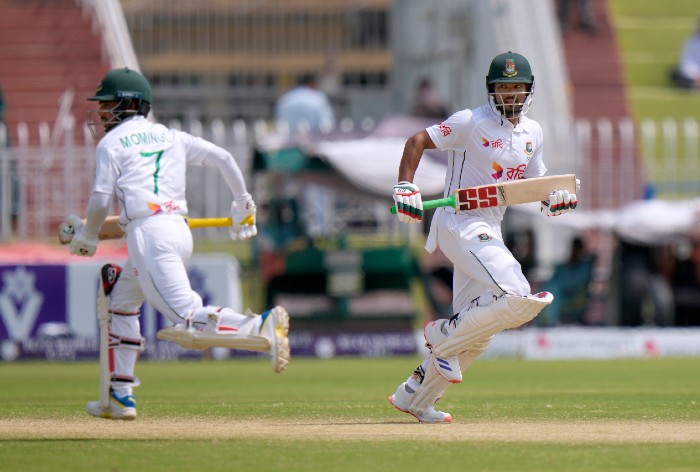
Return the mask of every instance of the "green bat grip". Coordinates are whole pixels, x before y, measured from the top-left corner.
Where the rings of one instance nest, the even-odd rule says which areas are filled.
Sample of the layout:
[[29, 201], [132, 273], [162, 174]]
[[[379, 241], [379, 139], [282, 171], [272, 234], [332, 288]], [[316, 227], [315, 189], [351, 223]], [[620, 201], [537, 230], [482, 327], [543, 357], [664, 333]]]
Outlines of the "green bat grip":
[[[444, 198], [432, 200], [424, 201], [423, 204], [423, 209], [425, 210], [448, 206], [455, 207], [456, 203], [455, 196], [451, 194], [451, 196]], [[397, 210], [395, 206], [392, 206], [390, 210], [392, 214], [396, 214]]]

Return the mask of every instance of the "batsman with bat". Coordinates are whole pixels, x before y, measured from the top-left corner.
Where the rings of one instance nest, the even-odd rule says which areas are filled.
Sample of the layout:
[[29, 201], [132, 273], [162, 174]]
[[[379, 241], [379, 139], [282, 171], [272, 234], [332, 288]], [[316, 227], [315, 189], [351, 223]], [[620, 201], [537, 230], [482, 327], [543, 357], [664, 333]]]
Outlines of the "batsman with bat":
[[[454, 316], [427, 323], [424, 328], [425, 344], [432, 351], [388, 399], [394, 406], [426, 423], [448, 423], [453, 420], [449, 413], [435, 410], [434, 406], [450, 384], [462, 382], [462, 373], [487, 348], [494, 334], [530, 322], [554, 297], [548, 292], [533, 294], [518, 262], [504, 244], [500, 225], [507, 207], [499, 205], [488, 192], [477, 192], [463, 205], [439, 207], [434, 214], [425, 248], [431, 254], [439, 247], [454, 265], [452, 305]], [[488, 103], [478, 108], [459, 111], [442, 122], [417, 133], [407, 140], [399, 167], [398, 184], [393, 187], [393, 194], [399, 220], [407, 224], [420, 223], [423, 215], [423, 204], [419, 188], [412, 183], [424, 150], [437, 148], [448, 151], [448, 167], [445, 185], [445, 197], [457, 190], [543, 176], [546, 170], [543, 160], [543, 133], [539, 124], [525, 116], [532, 102], [535, 82], [528, 60], [520, 54], [508, 52], [496, 56], [491, 62], [486, 79]], [[578, 181], [574, 181], [571, 190], [552, 188], [540, 209], [548, 216], [557, 216], [573, 210], [577, 204]]]
[[95, 137], [97, 128], [105, 131], [96, 148], [96, 177], [87, 208], [87, 217], [84, 223], [75, 214], [68, 217], [60, 233], [70, 236], [70, 254], [89, 257], [95, 255], [102, 225], [105, 220], [115, 193], [121, 205], [119, 223], [125, 233], [129, 261], [122, 267], [107, 263], [102, 269], [97, 314], [101, 329], [100, 348], [100, 400], [87, 403], [87, 413], [98, 417], [127, 420], [136, 418], [136, 406], [132, 389], [140, 384], [134, 373], [137, 359], [145, 344], [140, 331], [139, 309], [146, 299], [174, 325], [159, 331], [158, 337], [194, 349], [218, 346], [269, 352], [274, 371], [280, 372], [286, 368], [290, 355], [288, 340], [289, 316], [283, 307], [275, 307], [259, 315], [241, 314], [228, 307], [203, 306], [202, 297], [192, 290], [185, 266], [193, 250], [192, 234], [186, 220], [187, 210], [185, 191], [187, 165], [203, 165], [217, 167], [232, 192], [230, 237], [235, 240], [243, 240], [257, 235], [255, 220], [256, 206], [246, 187], [242, 172], [229, 152], [207, 141], [147, 120], [152, 101], [151, 88], [146, 78], [136, 71], [123, 68], [110, 70], [97, 87], [96, 94], [88, 99], [99, 103], [98, 111], [88, 113], [88, 124]]

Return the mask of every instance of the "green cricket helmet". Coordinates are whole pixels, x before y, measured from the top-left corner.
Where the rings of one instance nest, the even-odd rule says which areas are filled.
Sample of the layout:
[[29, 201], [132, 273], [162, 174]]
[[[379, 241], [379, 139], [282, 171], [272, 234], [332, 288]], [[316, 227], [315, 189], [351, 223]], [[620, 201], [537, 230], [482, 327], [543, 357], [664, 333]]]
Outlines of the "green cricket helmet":
[[98, 85], [96, 91], [95, 96], [87, 98], [90, 101], [118, 101], [124, 98], [129, 98], [139, 100], [143, 100], [151, 104], [152, 96], [150, 85], [145, 77], [138, 72], [127, 68], [122, 68], [109, 71]]
[[90, 101], [107, 102], [118, 102], [111, 110], [93, 111], [88, 112], [88, 124], [95, 137], [94, 126], [104, 126], [105, 133], [126, 119], [136, 115], [147, 116], [151, 109], [152, 94], [150, 85], [146, 78], [137, 71], [127, 68], [120, 68], [109, 71], [97, 86], [95, 95], [86, 99]]
[[[523, 115], [529, 111], [534, 93], [534, 87], [535, 81], [529, 61], [523, 55], [509, 51], [498, 55], [491, 62], [486, 80], [487, 93], [489, 98], [489, 103], [496, 113], [505, 117], [510, 118]], [[521, 105], [514, 107], [507, 113], [504, 106], [496, 102], [495, 84], [513, 84], [521, 83], [527, 84], [527, 96]]]
[[525, 57], [520, 54], [509, 52], [497, 55], [491, 62], [486, 80], [487, 85], [499, 83], [521, 83], [534, 84], [534, 79], [529, 62]]

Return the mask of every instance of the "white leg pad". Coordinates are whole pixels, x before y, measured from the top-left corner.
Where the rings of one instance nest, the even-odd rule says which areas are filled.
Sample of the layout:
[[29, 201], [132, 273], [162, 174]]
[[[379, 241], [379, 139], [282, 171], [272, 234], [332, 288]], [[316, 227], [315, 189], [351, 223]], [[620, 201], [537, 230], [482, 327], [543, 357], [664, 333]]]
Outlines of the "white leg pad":
[[426, 366], [423, 381], [412, 396], [408, 409], [412, 413], [419, 415], [439, 401], [447, 388], [451, 383], [440, 375], [437, 371], [431, 358], [428, 362], [423, 362], [422, 366]]
[[461, 353], [457, 356], [451, 356], [444, 359], [431, 354], [429, 357], [432, 361], [434, 366], [439, 374], [446, 380], [451, 383], [460, 383], [462, 380], [462, 374], [473, 362], [480, 355], [487, 349], [493, 336], [491, 336], [486, 339], [475, 343], [467, 350]]
[[157, 339], [174, 342], [187, 349], [201, 350], [212, 347], [220, 347], [234, 349], [239, 349], [263, 352], [269, 352], [271, 348], [271, 343], [266, 337], [244, 334], [223, 334], [211, 331], [196, 331], [180, 325], [162, 329], [157, 332]]
[[132, 388], [137, 386], [141, 383], [135, 375], [135, 366], [139, 356], [145, 347], [145, 342], [140, 333], [139, 315], [135, 314], [127, 315], [109, 311], [111, 316], [109, 338], [110, 365], [112, 369], [111, 376], [111, 389], [120, 396], [132, 394]]
[[553, 301], [553, 295], [547, 292], [541, 293], [524, 297], [505, 295], [489, 306], [472, 308], [460, 314], [456, 321], [456, 326], [450, 324], [447, 336], [432, 346], [432, 353], [439, 357], [445, 357], [457, 355], [471, 348], [474, 344], [492, 336], [501, 331], [517, 327], [534, 319], [545, 307]]
[[450, 356], [445, 358], [441, 358], [431, 354], [430, 357], [434, 367], [441, 376], [450, 383], [460, 383], [462, 380], [462, 370], [457, 356]]
[[475, 359], [483, 353], [488, 347], [493, 337], [491, 336], [486, 339], [475, 343], [467, 350], [463, 352], [457, 356], [462, 372], [468, 369]]

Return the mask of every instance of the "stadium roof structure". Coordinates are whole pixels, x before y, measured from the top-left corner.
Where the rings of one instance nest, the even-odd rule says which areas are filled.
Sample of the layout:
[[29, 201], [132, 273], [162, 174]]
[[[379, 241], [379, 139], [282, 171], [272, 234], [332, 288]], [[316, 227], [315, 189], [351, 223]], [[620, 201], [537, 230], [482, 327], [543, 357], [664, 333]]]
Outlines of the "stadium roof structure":
[[292, 12], [301, 13], [329, 13], [348, 12], [360, 10], [371, 10], [390, 9], [392, 0], [339, 0], [329, 1], [307, 0], [286, 0], [281, 2], [277, 0], [153, 0], [146, 2], [139, 0], [122, 0], [121, 4], [125, 13], [130, 14], [142, 10], [162, 10], [174, 13], [188, 13], [199, 14], [203, 11], [232, 12], [241, 13], [288, 13]]

